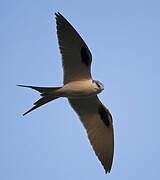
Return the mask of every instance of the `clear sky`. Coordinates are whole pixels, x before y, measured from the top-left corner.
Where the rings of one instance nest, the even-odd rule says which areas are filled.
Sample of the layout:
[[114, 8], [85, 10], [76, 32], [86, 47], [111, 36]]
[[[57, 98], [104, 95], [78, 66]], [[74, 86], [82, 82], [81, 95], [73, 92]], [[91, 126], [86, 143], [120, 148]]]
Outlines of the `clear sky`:
[[[1, 107], [0, 130], [0, 180], [51, 180], [56, 179], [75, 180], [88, 179], [133, 180], [137, 179], [156, 180], [160, 179], [160, 108], [160, 25], [160, 1], [152, 0], [136, 0], [132, 1], [126, 0], [104, 0], [100, 1], [82, 0], [78, 1], [68, 0], [11, 0], [0, 0], [0, 51]], [[85, 130], [82, 125], [76, 114], [69, 105], [67, 99], [58, 99], [23, 117], [22, 114], [27, 110], [32, 107], [32, 105], [39, 97], [37, 92], [27, 89], [16, 87], [16, 84], [21, 84], [43, 86], [57, 86], [62, 85], [63, 79], [63, 73], [61, 65], [61, 57], [58, 46], [54, 13], [58, 11], [63, 14], [67, 19], [76, 29], [84, 39], [91, 51], [93, 56], [92, 71], [93, 78], [102, 81], [106, 89], [99, 96], [102, 101], [110, 110], [113, 117], [115, 140], [115, 148], [114, 159], [112, 169], [110, 174], [105, 174], [103, 168], [95, 155], [88, 140]]]

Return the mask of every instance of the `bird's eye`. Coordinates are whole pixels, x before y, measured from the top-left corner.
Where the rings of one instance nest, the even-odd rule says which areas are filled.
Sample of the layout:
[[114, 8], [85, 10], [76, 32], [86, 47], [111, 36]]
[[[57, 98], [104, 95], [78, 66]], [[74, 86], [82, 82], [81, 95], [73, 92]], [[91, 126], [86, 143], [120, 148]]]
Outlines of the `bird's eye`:
[[96, 85], [98, 86], [99, 89], [100, 87], [99, 82], [98, 84], [96, 81]]
[[92, 80], [92, 82], [96, 84], [98, 88], [101, 88], [101, 83], [95, 80]]
[[101, 87], [97, 81], [96, 84], [98, 87], [99, 89]]

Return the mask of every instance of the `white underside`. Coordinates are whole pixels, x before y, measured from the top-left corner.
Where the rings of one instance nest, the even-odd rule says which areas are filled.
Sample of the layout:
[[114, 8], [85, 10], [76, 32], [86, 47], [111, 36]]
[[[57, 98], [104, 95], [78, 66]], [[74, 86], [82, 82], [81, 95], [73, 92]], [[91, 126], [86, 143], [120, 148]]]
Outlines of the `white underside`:
[[102, 90], [97, 89], [97, 87], [92, 82], [92, 80], [86, 80], [82, 81], [73, 81], [63, 86], [59, 91], [61, 97], [76, 98], [80, 98], [84, 97], [82, 98], [93, 96], [101, 92]]

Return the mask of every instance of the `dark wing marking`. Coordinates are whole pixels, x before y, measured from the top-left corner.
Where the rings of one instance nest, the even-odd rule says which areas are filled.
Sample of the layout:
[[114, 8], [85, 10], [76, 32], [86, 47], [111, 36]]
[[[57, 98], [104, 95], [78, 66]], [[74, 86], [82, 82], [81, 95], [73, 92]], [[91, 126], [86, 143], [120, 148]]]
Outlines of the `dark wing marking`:
[[110, 113], [106, 111], [105, 107], [102, 105], [100, 105], [98, 109], [98, 112], [101, 118], [101, 119], [108, 128], [110, 124], [109, 118], [110, 119], [112, 119], [112, 117]]
[[81, 54], [82, 62], [85, 63], [86, 66], [88, 67], [90, 65], [90, 61], [88, 53], [85, 47], [81, 47]]

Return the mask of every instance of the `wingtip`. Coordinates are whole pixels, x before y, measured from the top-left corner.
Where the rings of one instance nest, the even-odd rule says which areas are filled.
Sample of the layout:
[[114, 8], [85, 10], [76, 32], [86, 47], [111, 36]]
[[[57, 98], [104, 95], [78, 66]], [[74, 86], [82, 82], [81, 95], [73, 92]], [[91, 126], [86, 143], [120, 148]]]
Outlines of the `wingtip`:
[[110, 173], [110, 169], [108, 169], [104, 171], [106, 172], [104, 173], [109, 174]]
[[56, 17], [59, 16], [60, 13], [59, 12], [55, 12], [55, 15]]
[[59, 12], [55, 12], [56, 19], [59, 17], [63, 17], [61, 13]]

